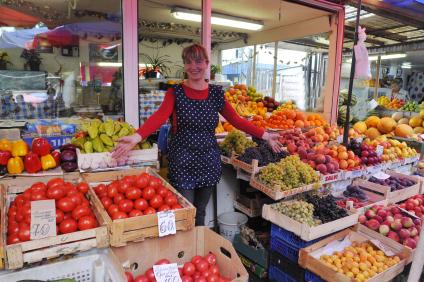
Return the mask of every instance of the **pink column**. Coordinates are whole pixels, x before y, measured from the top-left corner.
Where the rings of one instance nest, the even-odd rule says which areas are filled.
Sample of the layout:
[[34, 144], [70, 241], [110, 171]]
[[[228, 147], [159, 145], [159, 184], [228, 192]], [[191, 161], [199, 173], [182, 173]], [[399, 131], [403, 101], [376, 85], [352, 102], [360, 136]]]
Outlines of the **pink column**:
[[[202, 44], [206, 49], [209, 58], [211, 61], [211, 18], [212, 4], [212, 0], [202, 0], [202, 17], [201, 40]], [[206, 73], [206, 79], [210, 80], [210, 69], [209, 67]]]

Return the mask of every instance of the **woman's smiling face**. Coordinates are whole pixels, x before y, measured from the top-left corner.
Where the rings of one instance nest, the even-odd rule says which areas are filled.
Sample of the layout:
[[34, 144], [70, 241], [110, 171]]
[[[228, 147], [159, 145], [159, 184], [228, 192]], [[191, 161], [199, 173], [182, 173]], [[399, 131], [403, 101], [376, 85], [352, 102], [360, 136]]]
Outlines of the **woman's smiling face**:
[[205, 74], [208, 66], [208, 62], [204, 59], [202, 58], [199, 58], [195, 59], [187, 59], [184, 63], [184, 68], [190, 80], [201, 80], [205, 78]]

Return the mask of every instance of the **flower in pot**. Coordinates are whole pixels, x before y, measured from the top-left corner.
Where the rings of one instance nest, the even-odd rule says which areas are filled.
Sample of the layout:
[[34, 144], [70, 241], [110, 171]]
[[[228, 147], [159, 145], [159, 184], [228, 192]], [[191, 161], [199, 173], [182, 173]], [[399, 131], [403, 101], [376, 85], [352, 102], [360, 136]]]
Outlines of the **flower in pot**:
[[7, 64], [13, 65], [12, 64], [8, 59], [9, 58], [7, 52], [0, 52], [0, 70], [6, 70], [7, 68]]
[[211, 77], [211, 80], [215, 80], [215, 75], [221, 73], [221, 67], [218, 65], [211, 65], [210, 73]]
[[26, 60], [26, 62], [24, 65], [24, 69], [28, 69], [32, 71], [38, 71], [40, 70], [40, 66], [42, 59], [41, 59], [39, 54], [37, 53], [35, 49], [27, 50], [25, 48], [20, 56]]
[[169, 64], [173, 64], [173, 62], [169, 60], [169, 55], [164, 55], [160, 56], [157, 54], [153, 56], [152, 56], [142, 53], [141, 56], [142, 58], [145, 62], [145, 67], [146, 71], [145, 74], [145, 78], [155, 78], [157, 77], [157, 73], [160, 73], [163, 77], [167, 76], [170, 71]]

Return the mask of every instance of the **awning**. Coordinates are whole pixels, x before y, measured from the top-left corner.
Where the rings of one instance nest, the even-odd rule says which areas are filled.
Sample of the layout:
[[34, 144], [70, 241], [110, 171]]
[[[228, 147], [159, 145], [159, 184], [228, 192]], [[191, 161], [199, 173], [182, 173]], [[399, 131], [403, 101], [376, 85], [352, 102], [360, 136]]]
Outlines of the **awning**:
[[15, 10], [4, 6], [0, 6], [0, 26], [26, 27], [32, 27], [41, 21], [40, 19], [26, 14]]
[[37, 34], [44, 33], [48, 31], [47, 26], [42, 28], [24, 29], [20, 29], [15, 31], [5, 32], [0, 33], [0, 48], [4, 49], [5, 48], [21, 48], [32, 49], [32, 43], [34, 38]]

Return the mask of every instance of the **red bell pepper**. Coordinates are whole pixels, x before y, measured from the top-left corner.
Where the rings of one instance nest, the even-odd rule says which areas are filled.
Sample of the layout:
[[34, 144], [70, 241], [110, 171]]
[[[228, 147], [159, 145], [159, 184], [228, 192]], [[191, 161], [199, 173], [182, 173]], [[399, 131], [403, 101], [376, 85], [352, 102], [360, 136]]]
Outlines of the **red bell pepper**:
[[24, 166], [26, 171], [30, 173], [35, 173], [41, 170], [42, 168], [41, 161], [37, 154], [34, 153], [34, 152], [30, 152], [25, 156], [24, 161]]
[[53, 157], [56, 163], [56, 166], [59, 166], [61, 162], [61, 154], [60, 152], [55, 150], [55, 152], [54, 150], [51, 154]]
[[52, 148], [47, 139], [43, 138], [35, 138], [32, 142], [32, 151], [40, 157], [51, 153]]
[[12, 156], [11, 152], [9, 151], [0, 151], [0, 165], [6, 166], [8, 161]]

